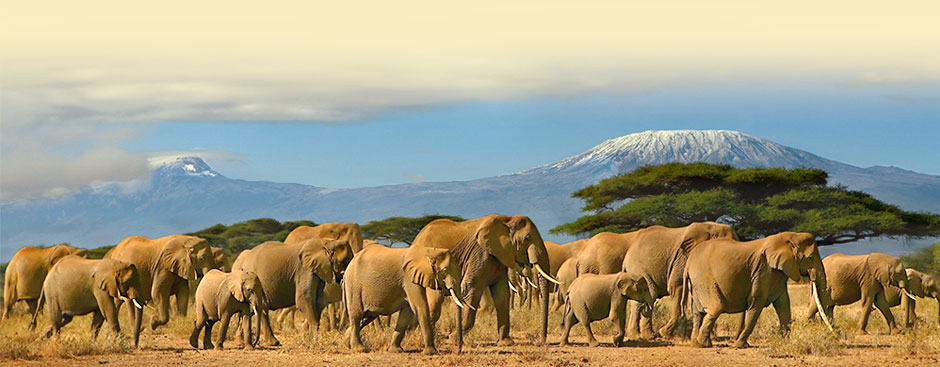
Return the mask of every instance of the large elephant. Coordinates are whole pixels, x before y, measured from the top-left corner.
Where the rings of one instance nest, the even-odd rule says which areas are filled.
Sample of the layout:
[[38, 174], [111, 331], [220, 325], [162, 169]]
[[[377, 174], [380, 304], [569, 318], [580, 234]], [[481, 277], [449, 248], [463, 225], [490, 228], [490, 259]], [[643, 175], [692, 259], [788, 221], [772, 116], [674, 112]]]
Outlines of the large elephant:
[[738, 330], [735, 346], [740, 348], [748, 346], [747, 341], [763, 309], [772, 304], [778, 316], [781, 331], [788, 331], [791, 317], [787, 280], [799, 281], [804, 274], [814, 281], [814, 300], [826, 289], [826, 273], [813, 235], [806, 233], [784, 232], [753, 241], [741, 242], [731, 239], [714, 239], [689, 247], [685, 277], [688, 283], [686, 291], [691, 300], [693, 328], [693, 346], [711, 346], [711, 335], [716, 319], [723, 313], [745, 313], [744, 322]]
[[[461, 289], [470, 306], [465, 309], [464, 331], [472, 328], [484, 289], [490, 289], [496, 309], [499, 345], [511, 345], [509, 311], [509, 291], [508, 270], [532, 266], [541, 277], [537, 282], [541, 293], [541, 331], [540, 340], [544, 345], [547, 334], [548, 300], [548, 280], [558, 283], [547, 271], [549, 263], [547, 252], [537, 227], [528, 217], [514, 216], [490, 215], [462, 222], [440, 219], [433, 221], [424, 227], [416, 237], [411, 247], [418, 248], [440, 248], [449, 250], [461, 273], [462, 282]], [[425, 326], [423, 332], [430, 335], [430, 326], [439, 318], [444, 295], [439, 291], [428, 289], [426, 295], [406, 287], [406, 292], [418, 319]]]
[[[71, 321], [73, 317], [93, 313], [92, 330], [96, 338], [104, 320], [108, 322], [112, 330], [116, 333], [120, 332], [120, 328], [116, 300], [128, 300], [132, 305], [134, 326], [133, 335], [135, 349], [138, 345], [143, 311], [142, 302], [149, 290], [141, 284], [140, 270], [133, 264], [111, 259], [92, 260], [73, 255], [65, 257], [51, 269], [43, 284], [39, 305], [48, 302], [47, 313], [52, 325], [46, 332], [46, 337], [59, 333], [60, 329]], [[30, 324], [30, 329], [34, 328], [40, 311], [36, 311]]]
[[[350, 349], [365, 351], [361, 338], [361, 329], [381, 315], [399, 314], [389, 351], [396, 352], [402, 351], [401, 344], [404, 334], [414, 319], [414, 312], [407, 298], [406, 289], [411, 288], [410, 294], [424, 294], [427, 288], [448, 291], [458, 307], [462, 307], [460, 288], [460, 270], [446, 249], [416, 247], [404, 248], [390, 248], [382, 246], [369, 246], [355, 256], [347, 269], [343, 284], [350, 325], [347, 331]], [[433, 353], [435, 349], [433, 325], [430, 332], [423, 335], [425, 346], [424, 353]], [[419, 320], [422, 332], [429, 329], [424, 324], [430, 320]], [[458, 312], [458, 322], [454, 325], [459, 325], [462, 313]]]
[[58, 245], [47, 248], [39, 248], [30, 246], [22, 248], [13, 255], [5, 271], [4, 292], [4, 306], [0, 322], [8, 317], [16, 302], [25, 301], [28, 305], [28, 314], [33, 314], [36, 309], [37, 301], [42, 288], [43, 282], [48, 272], [59, 260], [68, 255], [77, 255], [83, 257], [87, 256], [87, 250], [72, 247], [67, 245]]
[[[324, 305], [324, 287], [332, 283], [338, 283], [353, 255], [349, 243], [345, 240], [336, 240], [313, 238], [299, 243], [289, 244], [273, 241], [263, 243], [248, 251], [243, 251], [233, 264], [233, 271], [248, 271], [258, 275], [268, 302], [268, 310], [275, 310], [296, 305], [299, 312], [306, 317], [305, 329], [318, 328]], [[265, 309], [261, 314], [262, 327], [261, 332], [263, 342], [268, 345], [280, 345], [279, 341], [274, 337], [268, 313]]]
[[[203, 343], [205, 349], [213, 348], [211, 333], [214, 323], [221, 321], [218, 342], [214, 345], [218, 349], [223, 349], [231, 316], [238, 314], [243, 327], [242, 334], [245, 347], [249, 349], [253, 348], [251, 320], [252, 316], [259, 318], [258, 312], [267, 308], [267, 302], [259, 277], [253, 273], [243, 271], [227, 272], [213, 270], [208, 273], [200, 283], [194, 296], [195, 300], [196, 317], [193, 330], [190, 337], [190, 343], [194, 348], [198, 348], [198, 337], [201, 330], [205, 328]], [[256, 333], [261, 327], [255, 327]]]
[[[646, 278], [651, 295], [655, 300], [672, 294], [671, 303], [670, 318], [660, 331], [665, 336], [671, 336], [677, 327], [682, 313], [679, 302], [682, 291], [682, 278], [686, 260], [686, 252], [681, 249], [685, 246], [689, 250], [702, 242], [713, 239], [735, 239], [736, 235], [730, 226], [713, 222], [700, 222], [677, 228], [669, 228], [657, 225], [624, 234], [602, 233], [591, 238], [577, 258], [577, 273], [609, 274], [624, 271]], [[637, 335], [642, 332], [646, 338], [655, 335], [652, 324], [652, 308], [640, 309], [638, 302], [629, 301], [630, 315], [627, 326], [628, 335]]]
[[[832, 302], [831, 304], [825, 304], [827, 312], [831, 312], [835, 305], [847, 305], [861, 300], [862, 316], [858, 326], [857, 333], [865, 334], [873, 304], [882, 314], [892, 334], [896, 329], [896, 324], [887, 301], [885, 291], [889, 286], [906, 287], [907, 275], [904, 267], [899, 258], [881, 253], [872, 253], [865, 255], [848, 255], [840, 253], [828, 255], [823, 261]], [[809, 318], [813, 318], [817, 312], [816, 301], [812, 300]]]
[[144, 288], [150, 290], [143, 295], [144, 302], [152, 300], [156, 309], [156, 314], [151, 316], [150, 323], [151, 330], [167, 323], [169, 319], [170, 296], [175, 295], [179, 314], [184, 317], [189, 304], [189, 299], [200, 277], [209, 271], [221, 267], [216, 262], [214, 255], [206, 240], [198, 237], [182, 235], [172, 235], [155, 239], [151, 239], [141, 236], [133, 236], [125, 238], [116, 246], [107, 252], [104, 257], [134, 264], [140, 272], [141, 283]]
[[[319, 238], [341, 240], [347, 241], [352, 250], [354, 255], [362, 250], [365, 243], [359, 225], [353, 222], [332, 222], [321, 224], [313, 227], [309, 226], [300, 226], [291, 231], [284, 242], [289, 244], [298, 243], [311, 238]], [[324, 299], [327, 303], [326, 313], [327, 317], [326, 330], [339, 329], [341, 324], [345, 323], [345, 313], [342, 312], [342, 300], [341, 296], [343, 292], [339, 283], [333, 283], [327, 285], [325, 292], [327, 298]], [[341, 316], [342, 320], [337, 320], [337, 316]]]
[[[684, 227], [672, 228], [654, 226], [638, 231], [635, 242], [629, 244], [622, 263], [622, 269], [646, 278], [653, 299], [671, 296], [669, 321], [658, 331], [662, 336], [671, 337], [678, 327], [682, 313], [680, 301], [683, 290], [682, 281], [688, 250], [705, 241], [713, 239], [738, 239], [731, 226], [712, 222], [698, 222]], [[651, 307], [640, 313], [639, 302], [630, 301], [630, 317], [627, 327], [628, 334], [636, 335], [642, 333], [648, 336], [654, 336]]]
[[[906, 271], [908, 279], [906, 286], [902, 292], [901, 288], [894, 286], [888, 286], [885, 291], [887, 303], [892, 307], [900, 305], [903, 310], [904, 320], [903, 324], [907, 327], [912, 327], [916, 318], [916, 297], [927, 298], [935, 298], [940, 304], [940, 286], [933, 276], [918, 271], [909, 267]], [[940, 322], [940, 314], [938, 314], [938, 322]], [[940, 312], [940, 306], [937, 311]]]

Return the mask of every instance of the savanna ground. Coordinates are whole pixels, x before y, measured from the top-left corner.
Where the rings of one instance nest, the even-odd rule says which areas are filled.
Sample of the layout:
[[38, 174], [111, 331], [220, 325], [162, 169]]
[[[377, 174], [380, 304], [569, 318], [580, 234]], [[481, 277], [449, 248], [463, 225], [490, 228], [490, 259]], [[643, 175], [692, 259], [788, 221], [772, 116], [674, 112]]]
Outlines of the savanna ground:
[[[89, 328], [90, 316], [78, 317], [63, 329], [63, 335], [44, 340], [37, 337], [48, 325], [43, 319], [35, 332], [27, 332], [28, 316], [21, 313], [0, 325], [0, 365], [123, 365], [146, 366], [181, 365], [210, 365], [229, 366], [241, 363], [253, 365], [357, 365], [396, 366], [480, 365], [509, 367], [522, 365], [563, 366], [641, 365], [646, 366], [689, 365], [739, 365], [792, 366], [805, 364], [831, 366], [881, 366], [891, 364], [940, 366], [940, 327], [937, 322], [937, 301], [920, 299], [918, 303], [919, 326], [896, 335], [887, 335], [885, 322], [877, 311], [873, 312], [867, 335], [854, 335], [860, 312], [858, 304], [837, 308], [835, 314], [836, 333], [832, 333], [820, 322], [810, 323], [802, 321], [808, 310], [809, 286], [792, 285], [794, 323], [789, 338], [777, 334], [777, 320], [772, 308], [765, 309], [750, 341], [754, 348], [734, 349], [728, 337], [736, 327], [736, 317], [723, 314], [716, 327], [717, 340], [713, 348], [692, 348], [686, 340], [630, 340], [625, 347], [615, 348], [609, 343], [616, 329], [608, 319], [591, 324], [602, 346], [593, 348], [587, 346], [583, 327], [576, 325], [572, 332], [572, 346], [560, 348], [557, 344], [562, 331], [560, 311], [552, 313], [549, 322], [549, 346], [535, 346], [538, 330], [538, 313], [535, 309], [517, 308], [512, 311], [512, 336], [517, 343], [513, 347], [495, 346], [495, 313], [483, 310], [473, 330], [466, 335], [463, 353], [455, 354], [454, 347], [443, 334], [453, 326], [452, 312], [449, 308], [438, 324], [438, 355], [428, 356], [419, 353], [422, 346], [417, 330], [409, 332], [403, 345], [408, 352], [399, 354], [385, 352], [391, 330], [370, 326], [364, 330], [364, 342], [373, 352], [361, 354], [349, 352], [341, 334], [334, 331], [306, 332], [286, 328], [275, 330], [283, 346], [250, 351], [238, 349], [214, 350], [195, 350], [187, 343], [194, 317], [172, 317], [171, 322], [155, 331], [146, 330], [141, 334], [140, 350], [133, 350], [130, 338], [103, 329], [97, 341], [91, 342]], [[660, 323], [666, 313], [659, 302], [656, 311]], [[226, 347], [237, 347], [238, 342], [229, 338]], [[122, 325], [130, 325], [126, 313], [122, 313]], [[149, 317], [149, 311], [144, 320], [145, 326]]]

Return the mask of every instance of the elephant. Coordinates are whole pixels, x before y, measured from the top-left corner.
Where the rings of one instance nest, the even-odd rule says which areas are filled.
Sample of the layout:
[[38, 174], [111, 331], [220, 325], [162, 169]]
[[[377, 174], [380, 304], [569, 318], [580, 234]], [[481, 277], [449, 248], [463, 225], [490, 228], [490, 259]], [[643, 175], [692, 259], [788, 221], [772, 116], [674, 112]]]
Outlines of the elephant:
[[711, 347], [711, 336], [715, 322], [722, 313], [735, 313], [744, 312], [744, 321], [738, 330], [735, 347], [742, 348], [749, 346], [747, 342], [764, 307], [773, 305], [780, 323], [780, 331], [788, 332], [791, 317], [787, 280], [800, 281], [803, 275], [808, 275], [813, 282], [814, 299], [819, 299], [826, 287], [827, 272], [820, 258], [814, 235], [807, 233], [783, 232], [757, 240], [742, 242], [727, 238], [710, 240], [694, 245], [682, 246], [688, 254], [684, 276], [686, 295], [691, 302], [693, 327], [692, 334], [693, 345], [699, 347]]
[[[198, 349], [198, 337], [201, 330], [205, 328], [203, 347], [209, 349], [213, 348], [211, 333], [213, 325], [216, 321], [221, 321], [218, 341], [214, 346], [218, 349], [223, 350], [230, 319], [233, 315], [238, 314], [241, 321], [243, 341], [246, 348], [253, 349], [251, 319], [253, 315], [260, 321], [259, 310], [267, 309], [267, 302], [260, 280], [256, 274], [244, 271], [224, 272], [217, 270], [211, 270], [204, 277], [197, 288], [195, 295], [196, 315], [194, 327], [190, 337], [190, 343], [193, 347]], [[257, 332], [260, 328], [260, 323], [253, 329]]]
[[619, 332], [613, 339], [613, 345], [620, 347], [625, 335], [626, 307], [628, 299], [641, 302], [651, 306], [655, 300], [649, 291], [646, 278], [641, 276], [625, 272], [600, 275], [592, 274], [585, 274], [579, 277], [570, 285], [566, 299], [564, 317], [565, 330], [559, 345], [568, 346], [570, 330], [577, 323], [582, 323], [586, 329], [589, 340], [589, 345], [593, 347], [599, 345], [590, 326], [592, 321], [602, 320], [610, 317], [617, 327]]
[[153, 301], [157, 313], [151, 316], [149, 327], [153, 330], [169, 321], [170, 296], [175, 295], [179, 314], [186, 317], [190, 296], [194, 290], [199, 278], [210, 270], [220, 268], [206, 240], [195, 236], [179, 235], [171, 235], [155, 239], [151, 239], [141, 236], [131, 236], [124, 239], [103, 256], [107, 259], [113, 259], [134, 264], [140, 272], [141, 283], [144, 288], [150, 290], [143, 295], [143, 301]]
[[30, 246], [22, 248], [15, 253], [8, 264], [5, 272], [4, 285], [4, 306], [0, 321], [1, 322], [9, 316], [16, 302], [23, 301], [27, 302], [29, 315], [35, 313], [37, 303], [45, 277], [51, 268], [62, 258], [69, 255], [76, 255], [87, 258], [87, 250], [64, 245], [57, 245], [47, 248], [39, 248]]
[[213, 257], [215, 261], [218, 266], [218, 269], [224, 272], [231, 272], [231, 265], [228, 260], [228, 258], [222, 248], [214, 247], [210, 247]]
[[[901, 305], [903, 310], [905, 327], [912, 327], [916, 318], [916, 297], [927, 298], [933, 298], [940, 302], [940, 286], [933, 276], [918, 271], [914, 269], [909, 268], [905, 270], [908, 278], [907, 284], [903, 291], [901, 288], [894, 286], [888, 286], [885, 290], [886, 300], [890, 307]], [[938, 315], [938, 322], [940, 322], [940, 315]]]
[[[320, 238], [342, 240], [347, 240], [352, 250], [354, 255], [362, 250], [365, 244], [359, 225], [353, 222], [345, 222], [343, 223], [332, 222], [320, 224], [314, 227], [308, 226], [300, 226], [291, 231], [284, 242], [289, 244], [298, 243], [311, 238]], [[333, 295], [335, 297], [328, 297], [324, 300], [328, 302], [326, 311], [327, 317], [326, 330], [339, 330], [341, 324], [345, 323], [345, 314], [341, 302], [342, 289], [338, 283], [328, 284], [325, 292], [327, 296]], [[342, 319], [337, 321], [339, 315]]]
[[259, 331], [266, 345], [281, 345], [272, 332], [268, 311], [280, 309], [296, 305], [299, 312], [305, 317], [307, 330], [319, 327], [320, 315], [325, 307], [324, 296], [324, 287], [332, 283], [337, 283], [342, 280], [343, 273], [354, 255], [348, 241], [316, 238], [312, 238], [299, 243], [291, 244], [274, 241], [265, 242], [248, 251], [243, 251], [233, 264], [233, 271], [239, 270], [252, 272], [258, 276], [268, 301], [267, 310], [259, 310], [262, 327]]
[[[449, 250], [461, 273], [461, 289], [464, 299], [469, 306], [465, 309], [463, 331], [472, 328], [484, 289], [489, 289], [492, 295], [497, 317], [498, 345], [511, 345], [509, 311], [509, 285], [508, 270], [519, 271], [519, 267], [533, 267], [541, 277], [538, 284], [541, 295], [541, 329], [540, 342], [544, 345], [547, 334], [548, 300], [549, 282], [560, 283], [547, 273], [549, 260], [543, 241], [535, 224], [526, 216], [504, 216], [495, 214], [462, 222], [440, 219], [430, 222], [419, 233], [412, 244], [411, 248], [439, 248]], [[439, 318], [444, 296], [440, 291], [431, 289], [421, 293], [417, 287], [406, 287], [406, 293], [425, 335], [430, 335], [432, 324]], [[432, 345], [426, 352], [435, 352]]]
[[[369, 246], [355, 256], [347, 269], [343, 284], [344, 293], [350, 325], [347, 330], [348, 342], [351, 349], [362, 352], [366, 350], [361, 341], [361, 329], [381, 315], [399, 314], [389, 350], [393, 352], [402, 352], [401, 342], [415, 315], [407, 295], [425, 294], [425, 289], [447, 290], [458, 307], [463, 308], [460, 286], [460, 270], [447, 249], [419, 247], [403, 248], [390, 248], [382, 246]], [[425, 343], [424, 353], [433, 353], [435, 349], [434, 339], [435, 335], [432, 325], [430, 333], [423, 335]], [[429, 330], [424, 324], [430, 320], [424, 319], [419, 321], [422, 330]], [[460, 318], [462, 313], [458, 311], [458, 322], [454, 325], [461, 325]], [[463, 335], [458, 338], [458, 350]]]
[[[556, 292], [557, 297], [556, 300], [556, 304], [564, 305], [568, 290], [569, 287], [578, 276], [576, 266], [577, 262], [577, 258], [571, 258], [560, 265], [557, 274], [557, 279], [563, 284], [557, 285], [558, 289]], [[564, 322], [562, 319], [562, 326]]]
[[[829, 281], [829, 291], [833, 303], [825, 305], [827, 312], [831, 313], [835, 305], [847, 305], [861, 300], [862, 316], [856, 333], [867, 334], [866, 330], [873, 304], [882, 313], [889, 328], [889, 333], [894, 333], [896, 329], [896, 323], [886, 298], [886, 289], [891, 286], [905, 288], [908, 279], [905, 268], [899, 258], [881, 253], [872, 253], [865, 255], [848, 255], [840, 253], [828, 255], [823, 261], [827, 277]], [[817, 301], [811, 300], [810, 320], [815, 317]]]
[[[548, 253], [550, 265], [549, 273], [560, 280], [559, 272], [562, 265], [568, 260], [577, 256], [589, 239], [581, 239], [563, 244], [558, 244], [551, 241], [544, 241], [546, 249]], [[564, 303], [564, 297], [565, 293], [561, 292], [561, 284], [555, 290], [553, 298], [554, 302], [553, 310], [558, 310]]]
[[[40, 308], [43, 303], [48, 303], [47, 312], [51, 325], [45, 334], [46, 338], [59, 333], [60, 329], [71, 321], [73, 317], [93, 313], [91, 328], [95, 339], [102, 325], [106, 320], [115, 333], [120, 332], [118, 309], [115, 301], [122, 299], [132, 303], [134, 328], [133, 332], [134, 348], [138, 348], [143, 310], [142, 304], [148, 289], [143, 286], [140, 269], [133, 264], [111, 259], [103, 259], [93, 260], [74, 255], [70, 255], [61, 259], [50, 271], [43, 284], [41, 294], [38, 301]], [[35, 327], [37, 318], [41, 310], [36, 309], [29, 327], [31, 331]]]
[[[591, 238], [584, 246], [577, 258], [577, 274], [591, 273], [596, 274], [608, 274], [625, 271], [645, 277], [654, 300], [672, 294], [670, 316], [666, 325], [661, 328], [660, 333], [665, 336], [672, 336], [678, 326], [682, 313], [679, 302], [682, 292], [682, 278], [686, 260], [686, 254], [682, 249], [682, 245], [690, 249], [702, 242], [713, 239], [737, 239], [735, 232], [730, 226], [713, 222], [697, 222], [684, 227], [670, 228], [658, 225], [623, 234], [601, 233]], [[638, 302], [629, 302], [630, 318], [627, 326], [628, 334], [655, 337], [652, 320], [652, 308], [647, 308], [645, 313], [640, 311]]]

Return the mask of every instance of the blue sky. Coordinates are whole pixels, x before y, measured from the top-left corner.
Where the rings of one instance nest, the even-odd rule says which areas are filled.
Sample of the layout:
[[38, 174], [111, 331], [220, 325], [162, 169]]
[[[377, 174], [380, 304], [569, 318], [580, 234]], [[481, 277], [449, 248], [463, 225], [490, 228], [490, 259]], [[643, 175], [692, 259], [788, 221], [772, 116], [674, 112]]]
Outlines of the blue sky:
[[612, 95], [591, 95], [563, 98], [542, 97], [516, 101], [467, 103], [387, 112], [360, 122], [332, 123], [167, 123], [152, 126], [124, 146], [129, 149], [149, 151], [202, 148], [236, 153], [237, 158], [207, 158], [214, 168], [229, 177], [309, 184], [326, 187], [351, 187], [413, 182], [420, 180], [443, 181], [472, 179], [502, 174], [556, 161], [581, 152], [609, 138], [652, 129], [722, 129], [737, 130], [835, 160], [859, 166], [892, 165], [925, 173], [940, 174], [940, 101], [930, 99], [937, 91], [919, 86], [857, 87], [842, 85], [836, 80], [770, 86], [759, 83], [712, 84], [658, 89], [641, 93]]

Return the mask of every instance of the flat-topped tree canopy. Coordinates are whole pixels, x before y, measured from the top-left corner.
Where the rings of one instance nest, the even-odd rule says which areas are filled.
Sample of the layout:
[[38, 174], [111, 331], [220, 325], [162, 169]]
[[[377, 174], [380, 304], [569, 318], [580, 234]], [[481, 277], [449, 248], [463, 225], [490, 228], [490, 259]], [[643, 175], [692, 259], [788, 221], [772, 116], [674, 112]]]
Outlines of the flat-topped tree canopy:
[[577, 191], [572, 195], [585, 201], [584, 211], [593, 213], [552, 229], [551, 233], [594, 234], [607, 231], [623, 233], [654, 225], [673, 227], [685, 226], [693, 222], [714, 221], [731, 225], [742, 240], [756, 239], [784, 231], [808, 232], [815, 234], [819, 245], [846, 243], [877, 236], [922, 238], [940, 235], [940, 214], [906, 211], [878, 200], [865, 192], [849, 190], [843, 186], [827, 186], [828, 173], [820, 169], [798, 168], [735, 168], [729, 165], [698, 163], [671, 163], [662, 165], [643, 166], [631, 172], [608, 178]]

